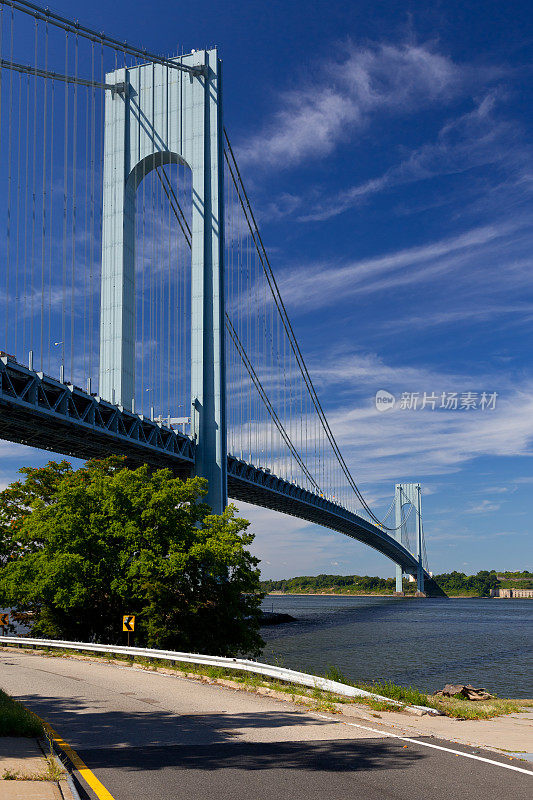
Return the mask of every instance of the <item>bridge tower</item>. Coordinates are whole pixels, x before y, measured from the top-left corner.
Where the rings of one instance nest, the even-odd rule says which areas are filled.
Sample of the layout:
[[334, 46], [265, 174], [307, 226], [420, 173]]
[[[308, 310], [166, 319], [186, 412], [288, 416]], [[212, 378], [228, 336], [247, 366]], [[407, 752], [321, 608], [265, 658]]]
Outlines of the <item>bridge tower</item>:
[[208, 502], [215, 513], [220, 513], [227, 504], [224, 338], [223, 199], [223, 160], [221, 86], [221, 63], [216, 50], [202, 50], [173, 60], [188, 70], [155, 63], [119, 69], [106, 75], [106, 82], [116, 86], [116, 90], [106, 92], [105, 109], [100, 348], [100, 393], [102, 397], [129, 410], [134, 410], [135, 376], [135, 217], [137, 189], [145, 176], [156, 167], [171, 163], [180, 163], [189, 167], [192, 175], [191, 338], [191, 431], [196, 443], [196, 473], [208, 479]]
[[[395, 537], [402, 544], [402, 533], [404, 533], [405, 523], [402, 514], [403, 507], [413, 505], [413, 512], [416, 516], [415, 522], [416, 538], [416, 556], [418, 561], [417, 576], [417, 590], [424, 593], [424, 579], [422, 533], [421, 487], [419, 483], [403, 483], [395, 485], [395, 498], [394, 502], [395, 512]], [[396, 564], [396, 592], [400, 593], [404, 591], [402, 583], [403, 571], [401, 566]]]

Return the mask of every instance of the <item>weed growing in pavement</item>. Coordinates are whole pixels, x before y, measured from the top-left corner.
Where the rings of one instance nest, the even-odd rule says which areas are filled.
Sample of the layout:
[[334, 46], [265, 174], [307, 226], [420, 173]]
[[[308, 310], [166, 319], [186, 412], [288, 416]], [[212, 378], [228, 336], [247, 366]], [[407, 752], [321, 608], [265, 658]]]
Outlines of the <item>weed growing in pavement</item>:
[[54, 755], [50, 738], [47, 736], [50, 743], [50, 754], [44, 757], [46, 765], [45, 769], [41, 771], [27, 772], [22, 772], [15, 770], [5, 769], [2, 775], [3, 780], [26, 781], [59, 781], [65, 777], [66, 771]]
[[24, 781], [59, 781], [65, 777], [65, 770], [59, 767], [54, 759], [50, 761], [47, 757], [47, 766], [44, 772], [39, 772], [26, 773], [5, 769], [2, 776], [3, 780]]

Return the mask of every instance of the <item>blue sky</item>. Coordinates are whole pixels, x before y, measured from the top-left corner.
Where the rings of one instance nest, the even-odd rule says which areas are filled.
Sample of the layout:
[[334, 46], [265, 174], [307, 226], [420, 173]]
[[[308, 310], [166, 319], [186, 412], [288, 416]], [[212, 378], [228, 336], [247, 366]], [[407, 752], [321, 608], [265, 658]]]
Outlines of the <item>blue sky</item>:
[[[130, 2], [58, 2], [53, 9], [93, 27], [167, 55], [217, 44], [224, 62], [225, 118], [297, 336], [338, 440], [356, 479], [377, 509], [388, 508], [395, 481], [420, 481], [424, 487], [423, 506], [430, 567], [435, 571], [532, 568], [531, 522], [533, 407], [531, 254], [533, 250], [531, 133], [533, 24], [527, 3], [464, 2], [424, 3], [271, 2], [172, 4], [155, 1], [148, 6]], [[301, 521], [245, 506], [242, 514], [252, 521], [265, 578], [324, 572], [392, 574], [392, 564], [366, 547]], [[435, 393], [497, 393], [495, 409], [402, 409], [399, 402], [402, 392]], [[0, 484], [12, 481], [19, 465], [47, 460], [43, 454], [1, 442]], [[399, 398], [394, 410], [377, 412], [373, 397], [382, 388]]]

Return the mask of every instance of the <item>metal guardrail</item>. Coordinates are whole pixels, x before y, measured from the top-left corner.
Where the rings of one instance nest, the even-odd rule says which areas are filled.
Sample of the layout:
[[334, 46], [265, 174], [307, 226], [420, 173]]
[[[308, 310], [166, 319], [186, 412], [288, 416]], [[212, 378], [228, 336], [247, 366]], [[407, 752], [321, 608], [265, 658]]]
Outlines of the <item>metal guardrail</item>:
[[408, 706], [402, 702], [332, 680], [285, 668], [245, 659], [145, 648], [43, 639], [15, 636], [1, 636], [0, 647], [7, 644], [36, 648], [50, 647], [59, 649], [149, 658], [174, 662], [197, 664], [259, 674], [293, 684], [319, 689], [348, 697], [363, 697], [385, 702], [403, 708], [415, 708], [431, 714], [439, 714], [435, 709], [423, 706]]

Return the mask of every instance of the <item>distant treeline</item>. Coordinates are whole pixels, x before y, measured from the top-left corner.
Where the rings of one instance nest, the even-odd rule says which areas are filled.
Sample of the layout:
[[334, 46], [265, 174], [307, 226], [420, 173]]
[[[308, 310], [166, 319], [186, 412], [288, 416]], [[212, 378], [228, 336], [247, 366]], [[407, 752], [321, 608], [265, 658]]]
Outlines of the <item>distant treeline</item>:
[[499, 587], [502, 588], [516, 588], [533, 589], [533, 573], [528, 571], [514, 572], [504, 571], [498, 573]]
[[[376, 576], [367, 576], [351, 575], [345, 576], [321, 574], [317, 576], [303, 576], [280, 580], [266, 580], [261, 582], [262, 590], [266, 592], [302, 593], [381, 594], [392, 594], [395, 590], [395, 580], [391, 578], [383, 578]], [[468, 575], [456, 571], [433, 576], [437, 584], [449, 595], [458, 595], [478, 597], [488, 597], [492, 588], [533, 588], [533, 573], [525, 571], [519, 572], [502, 572], [482, 570], [475, 575]], [[417, 584], [404, 579], [403, 588], [405, 593], [413, 595]]]

